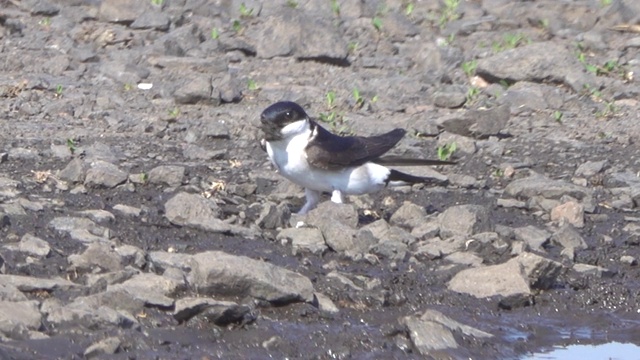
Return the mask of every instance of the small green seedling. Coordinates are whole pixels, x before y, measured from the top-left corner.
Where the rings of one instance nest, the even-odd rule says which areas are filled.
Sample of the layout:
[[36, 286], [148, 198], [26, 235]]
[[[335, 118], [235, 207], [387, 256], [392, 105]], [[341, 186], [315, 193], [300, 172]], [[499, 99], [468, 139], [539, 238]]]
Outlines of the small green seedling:
[[241, 15], [241, 17], [251, 17], [253, 14], [254, 9], [252, 8], [247, 8], [246, 4], [245, 3], [241, 3], [239, 10]]
[[63, 86], [60, 84], [59, 83], [56, 87], [55, 92], [55, 96], [59, 98], [60, 97], [62, 97], [63, 93]]
[[177, 107], [173, 107], [175, 108], [169, 109], [168, 113], [171, 118], [177, 118], [179, 116], [180, 112], [179, 108]]
[[407, 4], [405, 8], [405, 12], [406, 16], [411, 16], [414, 10], [414, 4], [415, 3], [411, 2]]
[[381, 31], [382, 27], [382, 20], [378, 17], [374, 17], [372, 20], [372, 24], [377, 31]]
[[77, 146], [75, 140], [71, 138], [69, 138], [68, 140], [67, 138], [66, 144], [68, 148], [72, 155], [73, 154], [74, 154], [77, 149]]
[[364, 105], [364, 99], [361, 95], [358, 89], [359, 88], [354, 88], [353, 91], [353, 97], [355, 101], [356, 107], [360, 108], [361, 107]]
[[296, 9], [298, 6], [299, 5], [297, 1], [293, 0], [287, 0], [286, 5], [289, 7], [293, 9]]
[[235, 19], [237, 20], [233, 20], [232, 25], [233, 30], [237, 33], [238, 33], [242, 30], [242, 26], [239, 20]]
[[251, 79], [248, 79], [247, 84], [248, 89], [254, 91], [252, 90], [257, 90], [259, 88], [255, 80]]
[[330, 91], [326, 93], [327, 108], [330, 109], [334, 108], [335, 104], [336, 94], [334, 91]]
[[216, 28], [212, 28], [211, 33], [211, 37], [213, 40], [217, 40], [219, 37], [219, 30]]
[[446, 144], [437, 148], [437, 154], [438, 158], [442, 161], [446, 161], [450, 159], [453, 154], [457, 149], [457, 146], [455, 142], [450, 144]]
[[340, 16], [340, 5], [338, 1], [339, 0], [331, 0], [331, 8], [334, 14], [338, 16]]
[[472, 77], [475, 73], [477, 66], [477, 60], [473, 60], [462, 63], [462, 69], [467, 76], [468, 77]]
[[439, 23], [440, 28], [443, 28], [446, 24], [459, 18], [458, 9], [460, 0], [443, 0], [444, 7], [440, 16]]
[[156, 6], [161, 6], [163, 4], [164, 0], [151, 0], [151, 3]]
[[553, 116], [556, 122], [561, 123], [562, 123], [563, 114], [564, 113], [558, 110], [556, 111], [554, 111]]

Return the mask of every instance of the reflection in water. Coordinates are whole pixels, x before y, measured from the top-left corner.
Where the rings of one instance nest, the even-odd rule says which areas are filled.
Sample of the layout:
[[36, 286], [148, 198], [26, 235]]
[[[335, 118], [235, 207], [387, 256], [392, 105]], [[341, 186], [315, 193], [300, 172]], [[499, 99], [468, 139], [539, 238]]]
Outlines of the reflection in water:
[[564, 347], [557, 347], [548, 352], [529, 355], [520, 359], [523, 360], [611, 360], [640, 360], [640, 346], [628, 343], [611, 342], [611, 343], [596, 345], [572, 345]]

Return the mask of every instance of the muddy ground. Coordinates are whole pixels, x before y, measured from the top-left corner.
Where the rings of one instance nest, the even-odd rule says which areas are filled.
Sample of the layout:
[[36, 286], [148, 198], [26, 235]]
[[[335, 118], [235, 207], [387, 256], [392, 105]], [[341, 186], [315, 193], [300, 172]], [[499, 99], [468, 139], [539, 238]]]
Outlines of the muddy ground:
[[[131, 315], [134, 323], [53, 320], [51, 308], [105, 290], [96, 286], [19, 289], [41, 315], [33, 324], [1, 327], [0, 359], [126, 358], [130, 359], [295, 358], [439, 358], [509, 359], [567, 343], [640, 342], [640, 230], [639, 87], [640, 65], [640, 6], [634, 1], [302, 1], [0, 0], [0, 64], [2, 243], [3, 274], [49, 279], [60, 278], [85, 286], [88, 276], [116, 271], [100, 265], [100, 253], [92, 266], [78, 266], [68, 256], [85, 252], [89, 243], [51, 225], [55, 218], [76, 216], [84, 210], [105, 210], [115, 215], [106, 224], [110, 245], [133, 245], [146, 260], [134, 266], [138, 272], [162, 274], [151, 253], [197, 254], [213, 249], [266, 262], [305, 276], [338, 310], [328, 310], [311, 301], [269, 302], [249, 296], [213, 296], [249, 307], [243, 318], [221, 326], [198, 316], [182, 323], [174, 317], [175, 304], [147, 305]], [[435, 169], [449, 179], [449, 186], [402, 188], [350, 199], [358, 216], [357, 230], [383, 219], [406, 233], [417, 234], [416, 226], [394, 223], [393, 215], [408, 200], [428, 222], [461, 204], [479, 205], [489, 225], [481, 232], [496, 234], [493, 244], [469, 245], [479, 232], [472, 230], [455, 250], [421, 251], [431, 237], [445, 242], [444, 231], [415, 236], [390, 250], [379, 246], [355, 253], [324, 246], [324, 251], [293, 251], [291, 241], [278, 236], [303, 202], [303, 192], [275, 174], [259, 145], [258, 115], [267, 105], [282, 99], [296, 101], [333, 131], [370, 135], [401, 126], [410, 132], [394, 152], [398, 154], [435, 158], [445, 144], [457, 144], [451, 158], [459, 164]], [[543, 287], [533, 281], [523, 291], [479, 296], [452, 288], [451, 281], [462, 270], [503, 264], [523, 253], [534, 253], [560, 270]], [[167, 216], [167, 202], [180, 191], [203, 196], [219, 205], [219, 217], [234, 225], [234, 230], [179, 225]], [[429, 349], [429, 335], [402, 319], [433, 310], [492, 336], [484, 337], [450, 329], [456, 345]], [[543, 176], [530, 193], [505, 190], [511, 184], [535, 173]], [[553, 236], [567, 223], [583, 242], [571, 247]], [[530, 238], [512, 231], [529, 225], [549, 234], [537, 247]], [[52, 250], [43, 254], [26, 250], [25, 233], [45, 241]], [[554, 209], [566, 203], [579, 204], [578, 218], [554, 214]], [[196, 288], [185, 286], [166, 294], [171, 299], [200, 296]], [[259, 221], [267, 204], [278, 206], [274, 227]], [[164, 165], [182, 167], [174, 173], [158, 175], [151, 170]], [[545, 181], [559, 181], [559, 192], [546, 194]], [[8, 318], [12, 301], [3, 295], [2, 313]], [[111, 165], [107, 171], [91, 172], [96, 163]], [[117, 171], [125, 173], [123, 182], [110, 179]], [[328, 275], [336, 272], [350, 279], [350, 283]]]

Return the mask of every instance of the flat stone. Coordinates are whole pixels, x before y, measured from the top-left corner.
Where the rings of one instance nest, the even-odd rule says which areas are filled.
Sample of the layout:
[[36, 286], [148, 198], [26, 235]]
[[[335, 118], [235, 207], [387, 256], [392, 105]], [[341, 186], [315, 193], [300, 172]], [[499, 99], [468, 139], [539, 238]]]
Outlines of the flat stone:
[[313, 286], [310, 280], [304, 276], [292, 271], [281, 268], [269, 263], [252, 259], [247, 257], [230, 255], [219, 251], [210, 251], [193, 255], [190, 262], [192, 270], [188, 277], [188, 281], [191, 287], [198, 290], [200, 294], [236, 296], [250, 296], [278, 304], [303, 301], [309, 302], [313, 301]]
[[89, 346], [84, 352], [84, 357], [87, 359], [91, 359], [98, 358], [103, 355], [111, 355], [117, 353], [122, 343], [122, 341], [117, 337], [108, 337], [97, 342]]
[[219, 326], [225, 326], [229, 324], [242, 321], [247, 314], [251, 311], [250, 307], [245, 305], [240, 305], [234, 302], [228, 301], [221, 301], [209, 298], [197, 297], [198, 298], [189, 297], [183, 298], [176, 301], [173, 315], [176, 320], [181, 323], [187, 321], [196, 316], [206, 316], [207, 320]]
[[90, 167], [87, 171], [84, 181], [85, 186], [113, 188], [127, 181], [128, 177], [127, 173], [121, 170], [116, 165], [100, 160], [91, 163]]
[[526, 243], [531, 249], [538, 251], [542, 250], [544, 245], [548, 243], [550, 238], [551, 238], [552, 234], [545, 230], [536, 227], [532, 225], [528, 225], [528, 226], [516, 228], [513, 230], [516, 240], [522, 241]]
[[51, 248], [48, 242], [41, 239], [30, 234], [26, 234], [22, 237], [18, 247], [19, 251], [27, 253], [34, 256], [41, 257], [46, 257], [51, 252]]
[[35, 300], [29, 300], [25, 301], [10, 302], [6, 301], [0, 301], [0, 317], [3, 321], [0, 321], [0, 332], [3, 336], [10, 337], [19, 334], [25, 330], [38, 330], [41, 326], [42, 316], [39, 309], [39, 302]]
[[447, 238], [455, 236], [468, 236], [483, 232], [492, 231], [492, 225], [489, 218], [489, 212], [485, 207], [478, 205], [459, 205], [450, 207], [439, 216], [440, 222], [440, 234], [442, 238]]
[[148, 174], [148, 181], [153, 184], [162, 184], [174, 187], [180, 186], [182, 184], [185, 173], [185, 167], [181, 166], [169, 165], [161, 165], [150, 170]]
[[591, 195], [591, 191], [587, 188], [564, 181], [560, 180], [553, 180], [535, 173], [526, 178], [515, 180], [508, 184], [505, 188], [505, 193], [513, 197], [527, 199], [537, 196], [541, 196], [548, 199], [559, 199], [563, 196], [567, 195], [580, 200]]
[[585, 226], [584, 218], [584, 214], [585, 210], [583, 205], [578, 203], [574, 201], [569, 201], [553, 208], [550, 214], [551, 220], [554, 221], [563, 223], [565, 222], [570, 224], [576, 227], [581, 228]]
[[304, 253], [321, 254], [328, 249], [321, 231], [316, 228], [287, 228], [279, 232], [276, 238], [279, 240], [287, 239], [291, 240], [292, 250], [293, 255]]

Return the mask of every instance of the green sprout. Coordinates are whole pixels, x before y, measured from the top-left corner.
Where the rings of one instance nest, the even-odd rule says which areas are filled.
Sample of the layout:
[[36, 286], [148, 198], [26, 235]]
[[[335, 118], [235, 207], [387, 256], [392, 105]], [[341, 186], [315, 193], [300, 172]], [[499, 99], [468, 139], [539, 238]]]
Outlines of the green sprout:
[[133, 89], [133, 85], [130, 83], [125, 83], [123, 87], [124, 91], [131, 91]]
[[382, 27], [382, 21], [379, 17], [375, 17], [372, 19], [372, 23], [374, 27], [377, 31], [381, 31]]
[[66, 144], [68, 148], [72, 155], [73, 154], [74, 154], [77, 149], [77, 146], [75, 140], [71, 138], [70, 138], [66, 140]]
[[140, 175], [140, 179], [142, 183], [147, 183], [149, 179], [149, 177], [148, 173], [141, 173]]
[[353, 92], [353, 97], [358, 108], [362, 107], [364, 104], [364, 98], [362, 97], [358, 88], [354, 88], [352, 94]]
[[286, 5], [291, 8], [296, 9], [298, 6], [299, 5], [297, 1], [293, 0], [287, 0]]
[[174, 107], [174, 108], [168, 110], [168, 113], [171, 118], [177, 118], [180, 113], [180, 111], [178, 107]]
[[378, 95], [374, 95], [371, 100], [371, 103], [375, 103], [379, 100], [379, 96]]
[[242, 26], [239, 20], [235, 19], [237, 20], [233, 20], [232, 25], [233, 30], [237, 33], [238, 33], [242, 30]]
[[504, 34], [502, 40], [498, 42], [494, 42], [492, 45], [492, 49], [494, 53], [502, 52], [503, 51], [513, 49], [521, 45], [530, 43], [530, 39], [525, 36], [521, 34]]
[[161, 6], [163, 4], [164, 0], [151, 0], [151, 3], [156, 6]]
[[335, 105], [336, 93], [333, 91], [329, 91], [328, 93], [327, 91], [326, 97], [327, 105], [328, 109], [332, 109]]
[[257, 90], [259, 88], [255, 80], [251, 79], [248, 79], [247, 84], [248, 89], [254, 91], [252, 90]]
[[561, 111], [557, 110], [555, 112], [554, 110], [553, 116], [556, 122], [561, 123], [562, 123], [562, 119], [564, 114]]
[[405, 13], [407, 16], [411, 16], [414, 10], [414, 3], [411, 2], [407, 4], [405, 9]]
[[51, 25], [51, 19], [50, 17], [46, 17], [44, 18], [38, 22], [39, 24], [39, 25], [47, 27]]
[[358, 43], [356, 42], [350, 42], [348, 45], [348, 50], [351, 54], [355, 53], [358, 47]]
[[241, 17], [251, 17], [253, 14], [254, 9], [252, 8], [246, 8], [248, 7], [244, 4], [246, 3], [241, 3], [239, 10], [241, 15]]
[[476, 87], [473, 86], [469, 88], [466, 95], [466, 102], [469, 104], [473, 103], [478, 97], [480, 93], [480, 89]]
[[219, 38], [219, 31], [216, 27], [212, 28], [211, 33], [211, 38], [215, 40]]
[[442, 29], [448, 22], [459, 19], [458, 9], [460, 0], [443, 0], [444, 8], [442, 11], [439, 21], [439, 25]]
[[340, 5], [338, 1], [339, 0], [331, 0], [331, 8], [334, 14], [338, 16], [340, 16]]
[[477, 62], [476, 60], [473, 60], [462, 63], [462, 69], [467, 76], [468, 77], [472, 77], [475, 73], [477, 66]]
[[457, 149], [457, 146], [455, 142], [450, 144], [446, 144], [437, 148], [437, 154], [438, 158], [442, 161], [446, 161], [450, 159], [453, 154]]
[[56, 87], [55, 92], [55, 96], [58, 97], [62, 97], [63, 93], [63, 86], [60, 84], [59, 83]]

